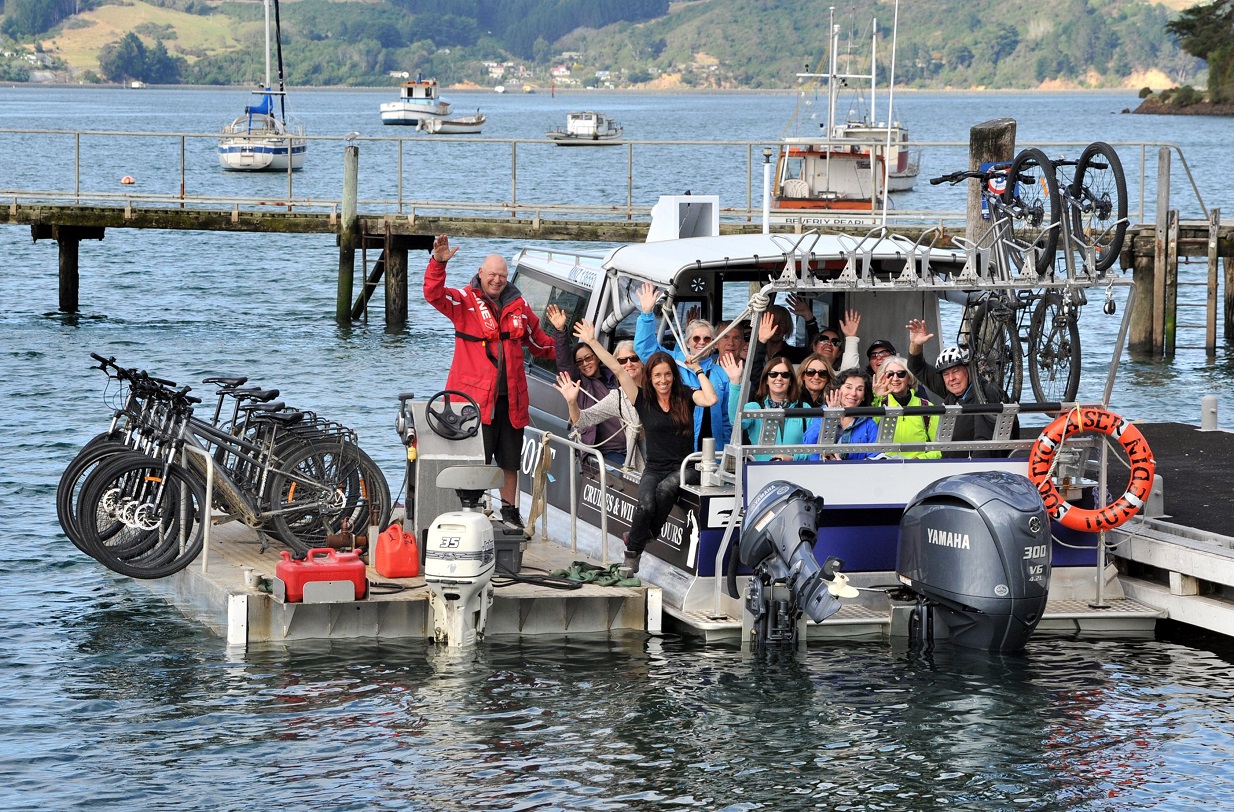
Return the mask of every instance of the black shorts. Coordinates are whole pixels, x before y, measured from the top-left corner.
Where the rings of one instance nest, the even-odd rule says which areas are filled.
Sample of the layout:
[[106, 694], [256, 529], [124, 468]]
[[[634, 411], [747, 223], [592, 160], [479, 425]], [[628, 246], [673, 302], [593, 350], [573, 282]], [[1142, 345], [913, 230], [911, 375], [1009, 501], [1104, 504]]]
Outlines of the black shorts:
[[514, 429], [510, 423], [508, 401], [504, 399], [498, 401], [492, 424], [484, 425], [482, 432], [486, 463], [495, 460], [499, 468], [508, 471], [518, 470], [520, 466], [524, 434], [524, 429]]

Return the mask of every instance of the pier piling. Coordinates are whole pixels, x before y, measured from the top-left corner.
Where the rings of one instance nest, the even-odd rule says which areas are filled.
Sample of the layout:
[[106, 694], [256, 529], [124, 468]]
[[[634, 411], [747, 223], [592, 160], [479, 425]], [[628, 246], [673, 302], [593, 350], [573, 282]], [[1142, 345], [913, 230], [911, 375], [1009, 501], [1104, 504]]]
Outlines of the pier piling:
[[[1016, 134], [1016, 120], [1011, 118], [1001, 118], [980, 123], [970, 128], [970, 148], [969, 169], [975, 171], [980, 169], [981, 164], [1005, 161], [1011, 161], [1014, 155]], [[982, 219], [981, 190], [976, 184], [967, 184], [968, 192], [965, 238], [971, 242], [976, 242], [990, 226]]]
[[344, 150], [344, 177], [339, 238], [339, 267], [336, 300], [336, 320], [341, 324], [350, 324], [351, 314], [354, 273], [355, 253], [359, 238], [357, 210], [358, 184], [358, 162], [359, 148], [354, 145], [347, 145]]

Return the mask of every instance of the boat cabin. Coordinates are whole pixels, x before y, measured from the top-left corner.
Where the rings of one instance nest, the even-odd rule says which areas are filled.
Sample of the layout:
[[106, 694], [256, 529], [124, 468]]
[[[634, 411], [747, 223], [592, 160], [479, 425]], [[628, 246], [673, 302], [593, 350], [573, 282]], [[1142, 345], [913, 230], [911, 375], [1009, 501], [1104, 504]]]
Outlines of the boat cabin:
[[777, 162], [774, 190], [774, 206], [779, 209], [838, 209], [870, 212], [882, 203], [885, 170], [881, 154], [872, 154], [870, 147], [851, 140], [824, 141], [805, 139], [786, 139]]

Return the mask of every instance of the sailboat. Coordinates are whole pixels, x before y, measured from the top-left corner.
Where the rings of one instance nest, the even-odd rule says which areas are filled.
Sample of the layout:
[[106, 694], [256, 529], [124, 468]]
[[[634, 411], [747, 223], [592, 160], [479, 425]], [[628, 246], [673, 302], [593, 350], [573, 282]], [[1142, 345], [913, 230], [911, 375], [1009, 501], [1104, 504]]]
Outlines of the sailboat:
[[[265, 81], [262, 90], [254, 92], [261, 97], [257, 104], [246, 106], [243, 114], [226, 126], [218, 143], [217, 153], [221, 167], [226, 170], [247, 171], [282, 171], [302, 169], [307, 145], [302, 126], [288, 123], [286, 118], [282, 55], [278, 18], [278, 0], [264, 0], [265, 22]], [[275, 15], [274, 26], [275, 41], [278, 48], [278, 89], [274, 91], [271, 81], [271, 5], [273, 1]], [[274, 108], [277, 95], [279, 108], [277, 116]]]
[[821, 135], [782, 138], [773, 191], [774, 205], [777, 209], [872, 211], [882, 204], [885, 193], [910, 190], [918, 173], [919, 156], [909, 149], [907, 130], [898, 122], [877, 122], [870, 116], [837, 115], [840, 94], [852, 79], [859, 90], [868, 82], [872, 111], [876, 97], [875, 36], [871, 43], [870, 70], [868, 74], [841, 72], [838, 58], [840, 27], [833, 22], [830, 26], [830, 42], [827, 73], [800, 73], [798, 77], [824, 80], [827, 87], [827, 119], [820, 125]]

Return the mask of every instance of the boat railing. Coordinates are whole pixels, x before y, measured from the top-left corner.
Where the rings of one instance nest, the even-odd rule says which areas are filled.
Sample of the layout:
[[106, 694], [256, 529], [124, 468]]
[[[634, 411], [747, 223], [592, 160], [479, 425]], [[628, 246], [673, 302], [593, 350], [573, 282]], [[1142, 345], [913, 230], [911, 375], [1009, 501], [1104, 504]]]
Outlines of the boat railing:
[[[526, 435], [539, 438], [540, 446], [539, 460], [550, 459], [556, 446], [579, 454], [583, 459], [575, 461], [572, 454], [568, 466], [570, 549], [577, 554], [578, 524], [578, 506], [582, 503], [578, 491], [578, 484], [581, 461], [592, 458], [597, 469], [598, 486], [601, 496], [598, 502], [601, 565], [608, 566], [608, 482], [610, 477], [602, 452], [596, 448], [529, 425], [525, 428]], [[553, 478], [547, 475], [547, 463], [542, 470], [524, 471], [533, 477], [533, 514], [536, 510], [537, 490], [542, 495], [539, 499], [543, 506], [539, 514], [541, 538], [549, 540], [547, 489], [553, 486]]]
[[[546, 159], [543, 150], [555, 147], [550, 138], [506, 139], [475, 136], [415, 136], [300, 135], [316, 156], [295, 179], [289, 169], [286, 196], [279, 203], [297, 209], [339, 208], [344, 185], [342, 147], [359, 146], [363, 151], [358, 180], [359, 210], [415, 216], [417, 212], [465, 213], [499, 217], [582, 217], [602, 219], [647, 219], [661, 191], [665, 155], [679, 155], [683, 149], [695, 152], [699, 166], [731, 166], [733, 173], [707, 181], [726, 202], [742, 201], [721, 209], [722, 223], [750, 223], [760, 220], [764, 148], [774, 149], [780, 141], [623, 140], [605, 154], [611, 156], [578, 166], [572, 188], [595, 190], [594, 199], [530, 200], [528, 190], [558, 190], [555, 161]], [[0, 183], [9, 199], [37, 201], [46, 198], [107, 201], [107, 193], [121, 176], [140, 176], [142, 190], [131, 189], [124, 199], [144, 203], [176, 198], [177, 203], [213, 202], [217, 196], [204, 193], [203, 171], [216, 178], [218, 132], [200, 133], [20, 129], [0, 128], [0, 149], [10, 154], [65, 154], [64, 169], [39, 170], [40, 190], [25, 189], [13, 180], [29, 167], [14, 161], [0, 171]], [[1178, 145], [1167, 142], [1108, 142], [1123, 154], [1133, 210], [1128, 215], [1135, 222], [1151, 222], [1159, 212], [1157, 183], [1165, 181], [1178, 186], [1163, 162], [1178, 161], [1195, 205], [1184, 199], [1173, 205], [1187, 217], [1209, 215], [1191, 168]], [[892, 199], [885, 222], [909, 225], [944, 225], [959, 231], [966, 217], [965, 188], [930, 192], [941, 205], [925, 208], [911, 204], [924, 195]], [[912, 149], [930, 149], [932, 163], [968, 164], [968, 142], [913, 141]], [[813, 214], [837, 225], [883, 223], [883, 212], [835, 210]], [[1032, 143], [1050, 155], [1078, 155], [1086, 144], [1075, 142]], [[457, 184], [456, 176], [479, 163], [486, 167], [481, 182]], [[417, 196], [414, 190], [460, 189], [459, 199]], [[225, 199], [242, 206], [257, 205], [239, 196]], [[134, 171], [133, 155], [143, 155], [141, 171]], [[611, 182], [624, 169], [625, 185]], [[333, 161], [324, 147], [340, 148]]]

